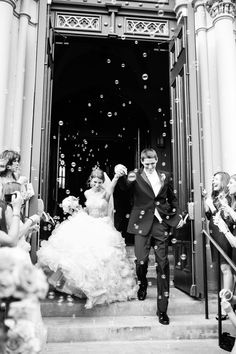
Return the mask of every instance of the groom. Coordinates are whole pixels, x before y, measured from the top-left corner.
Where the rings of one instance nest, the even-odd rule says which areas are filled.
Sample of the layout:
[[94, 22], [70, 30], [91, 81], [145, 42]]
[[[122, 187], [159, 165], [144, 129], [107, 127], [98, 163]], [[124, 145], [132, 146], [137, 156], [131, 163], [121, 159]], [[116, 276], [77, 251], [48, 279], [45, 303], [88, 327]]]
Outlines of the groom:
[[[169, 267], [168, 254], [169, 232], [171, 227], [179, 227], [183, 226], [182, 216], [180, 215], [176, 195], [173, 190], [169, 173], [160, 171], [156, 169], [158, 159], [156, 151], [150, 147], [141, 151], [141, 164], [144, 166], [136, 172], [130, 172], [127, 177], [121, 177], [119, 181], [121, 188], [127, 190], [129, 189], [133, 198], [133, 204], [128, 225], [127, 232], [135, 235], [135, 245], [136, 271], [139, 284], [139, 289], [137, 295], [139, 300], [145, 300], [147, 292], [147, 280], [146, 276], [148, 268], [148, 263], [150, 248], [154, 247], [156, 265], [158, 298], [157, 299], [157, 315], [161, 324], [165, 325], [169, 325], [169, 318], [167, 312], [169, 293]], [[126, 167], [118, 164], [115, 168], [116, 172], [122, 172], [126, 175]]]

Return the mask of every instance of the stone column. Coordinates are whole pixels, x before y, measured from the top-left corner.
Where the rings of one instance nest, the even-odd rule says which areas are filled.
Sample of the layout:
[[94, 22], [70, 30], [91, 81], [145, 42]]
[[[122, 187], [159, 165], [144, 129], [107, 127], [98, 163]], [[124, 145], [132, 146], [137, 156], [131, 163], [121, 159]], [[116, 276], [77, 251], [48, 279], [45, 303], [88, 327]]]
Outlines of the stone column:
[[198, 64], [198, 72], [200, 100], [200, 111], [202, 123], [203, 133], [202, 131], [203, 139], [204, 169], [204, 186], [207, 190], [211, 190], [211, 183], [213, 172], [215, 172], [213, 166], [214, 156], [213, 149], [217, 150], [217, 156], [220, 151], [217, 146], [213, 146], [213, 142], [212, 135], [214, 129], [214, 134], [220, 129], [215, 124], [213, 128], [213, 122], [211, 112], [211, 99], [209, 83], [209, 67], [208, 54], [207, 31], [206, 15], [205, 0], [197, 0], [194, 2], [195, 18], [196, 46], [196, 52]]
[[3, 145], [4, 130], [4, 126], [6, 106], [6, 101], [8, 90], [8, 74], [9, 64], [10, 46], [11, 30], [13, 15], [13, 10], [15, 7], [15, 1], [11, 0], [5, 1], [0, 0], [0, 60], [0, 152], [5, 148]]
[[19, 23], [18, 49], [17, 54], [18, 54], [17, 58], [16, 77], [16, 86], [14, 108], [13, 122], [14, 128], [12, 142], [12, 146], [15, 150], [20, 151], [21, 145], [21, 140], [22, 118], [23, 104], [25, 99], [24, 94], [25, 72], [26, 45], [27, 41], [27, 36], [28, 22], [30, 17], [29, 14], [29, 8], [31, 0], [22, 0]]
[[211, 0], [207, 5], [208, 10], [212, 18], [215, 34], [215, 51], [217, 66], [218, 94], [219, 106], [219, 112], [221, 132], [222, 160], [222, 169], [232, 174], [236, 172], [235, 160], [236, 152], [235, 136], [236, 126], [235, 110], [236, 104], [236, 49], [234, 29], [235, 4], [229, 0], [217, 1]]

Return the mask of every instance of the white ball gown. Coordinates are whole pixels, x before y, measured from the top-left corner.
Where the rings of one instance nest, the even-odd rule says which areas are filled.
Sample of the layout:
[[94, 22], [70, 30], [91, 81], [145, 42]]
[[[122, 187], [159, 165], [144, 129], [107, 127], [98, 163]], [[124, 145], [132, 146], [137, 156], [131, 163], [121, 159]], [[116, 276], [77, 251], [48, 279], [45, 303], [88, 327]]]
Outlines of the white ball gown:
[[86, 202], [86, 211], [82, 209], [61, 223], [53, 232], [47, 241], [43, 241], [38, 252], [38, 262], [40, 266], [45, 267], [53, 272], [48, 280], [57, 289], [69, 294], [73, 294], [79, 297], [86, 297], [87, 301], [85, 307], [90, 308], [98, 304], [111, 303], [117, 301], [125, 301], [136, 297], [137, 286], [134, 276], [134, 270], [128, 259], [126, 254], [125, 243], [121, 235], [115, 228], [111, 219], [108, 215], [108, 203], [104, 197], [105, 193], [96, 193], [90, 195]]

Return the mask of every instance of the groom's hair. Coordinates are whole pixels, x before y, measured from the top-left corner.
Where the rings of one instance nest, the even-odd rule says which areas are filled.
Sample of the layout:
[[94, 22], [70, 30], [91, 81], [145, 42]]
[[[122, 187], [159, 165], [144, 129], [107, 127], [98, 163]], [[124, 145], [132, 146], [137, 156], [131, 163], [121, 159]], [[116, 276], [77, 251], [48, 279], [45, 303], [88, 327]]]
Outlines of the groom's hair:
[[157, 154], [155, 150], [151, 148], [146, 148], [142, 150], [141, 155], [141, 161], [144, 161], [144, 159], [149, 158], [156, 158], [154, 159], [158, 160]]

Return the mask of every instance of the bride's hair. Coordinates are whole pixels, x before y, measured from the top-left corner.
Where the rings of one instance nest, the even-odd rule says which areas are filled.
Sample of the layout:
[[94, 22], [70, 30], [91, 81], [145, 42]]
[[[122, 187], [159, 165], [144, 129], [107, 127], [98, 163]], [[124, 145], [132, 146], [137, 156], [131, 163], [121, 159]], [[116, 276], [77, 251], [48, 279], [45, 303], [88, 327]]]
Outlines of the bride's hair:
[[90, 186], [91, 181], [93, 178], [97, 178], [101, 179], [104, 183], [105, 179], [105, 178], [103, 170], [102, 170], [97, 166], [96, 166], [93, 168], [88, 180], [88, 185]]

